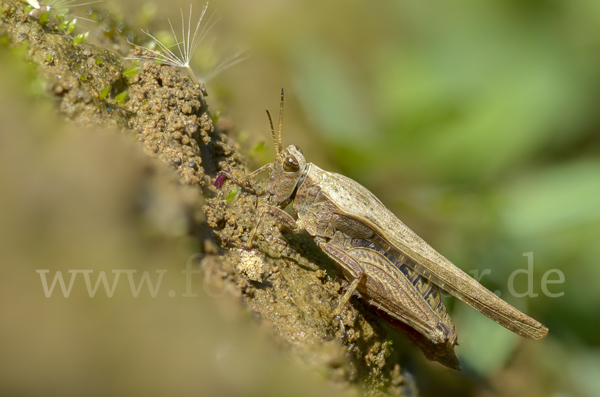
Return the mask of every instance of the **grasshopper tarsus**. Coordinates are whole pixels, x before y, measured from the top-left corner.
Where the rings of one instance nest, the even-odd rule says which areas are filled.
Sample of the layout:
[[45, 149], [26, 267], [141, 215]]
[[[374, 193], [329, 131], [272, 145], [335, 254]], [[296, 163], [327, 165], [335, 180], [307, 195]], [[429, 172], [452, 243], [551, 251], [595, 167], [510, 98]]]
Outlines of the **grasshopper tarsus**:
[[354, 279], [351, 283], [346, 289], [345, 294], [338, 300], [338, 305], [333, 314], [333, 321], [337, 317], [341, 315], [346, 305], [356, 290], [359, 284], [364, 278], [364, 273], [360, 273], [358, 278]]
[[230, 175], [229, 170], [221, 170], [217, 175], [213, 184], [218, 190], [222, 185], [224, 183], [225, 179], [228, 179], [234, 183], [243, 187], [241, 182], [231, 174]]

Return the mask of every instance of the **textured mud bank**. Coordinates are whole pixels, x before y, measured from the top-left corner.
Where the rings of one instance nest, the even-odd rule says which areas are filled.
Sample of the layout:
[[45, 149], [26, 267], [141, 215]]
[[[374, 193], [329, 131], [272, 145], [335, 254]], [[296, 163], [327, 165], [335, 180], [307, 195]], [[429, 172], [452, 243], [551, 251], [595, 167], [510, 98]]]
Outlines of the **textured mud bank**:
[[122, 35], [130, 26], [124, 23], [116, 32], [114, 26], [115, 16], [100, 7], [89, 13], [101, 20], [88, 41], [76, 45], [71, 37], [27, 16], [24, 3], [3, 1], [0, 33], [3, 43], [1, 49], [34, 64], [43, 97], [49, 98], [60, 116], [77, 126], [119, 130], [122, 135], [130, 136], [141, 146], [149, 161], [167, 164], [173, 178], [179, 182], [160, 185], [169, 191], [156, 219], [169, 219], [168, 210], [175, 207], [183, 223], [166, 222], [166, 230], [184, 227], [182, 235], [198, 244], [201, 252], [199, 266], [204, 274], [205, 291], [223, 291], [238, 302], [272, 338], [273, 344], [290, 357], [294, 357], [346, 391], [359, 391], [368, 395], [414, 395], [416, 391], [410, 376], [398, 364], [399, 355], [383, 322], [364, 308], [360, 300], [354, 296], [339, 321], [332, 321], [333, 313], [346, 283], [329, 258], [318, 249], [306, 233], [291, 234], [266, 221], [261, 226], [252, 250], [245, 249], [245, 244], [256, 222], [262, 182], [255, 182], [249, 189], [241, 189], [227, 182], [218, 190], [212, 185], [219, 170], [228, 170], [238, 178], [248, 171], [230, 120], [215, 117], [209, 113], [209, 99], [186, 76], [176, 69], [149, 62], [134, 63], [122, 59], [132, 50]]

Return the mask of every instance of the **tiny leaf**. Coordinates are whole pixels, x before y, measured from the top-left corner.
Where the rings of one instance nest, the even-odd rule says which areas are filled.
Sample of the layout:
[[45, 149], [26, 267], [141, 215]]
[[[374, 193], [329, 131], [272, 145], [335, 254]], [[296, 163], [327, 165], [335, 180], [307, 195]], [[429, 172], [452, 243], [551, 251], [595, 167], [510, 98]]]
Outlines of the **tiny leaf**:
[[122, 74], [124, 77], [128, 79], [132, 77], [138, 73], [141, 68], [140, 66], [135, 65], [133, 66], [128, 68], [123, 71]]
[[226, 201], [229, 202], [233, 200], [237, 195], [239, 192], [239, 188], [236, 186], [229, 191], [226, 197]]
[[72, 33], [75, 29], [77, 25], [77, 19], [75, 18], [74, 20], [69, 23], [68, 23], [66, 31], [67, 35], [68, 34]]
[[120, 104], [122, 105], [126, 102], [128, 95], [127, 91], [123, 91], [115, 97], [115, 101]]
[[107, 97], [110, 93], [112, 88], [110, 85], [101, 90], [101, 91], [99, 95], [100, 98], [103, 99]]
[[89, 32], [84, 32], [86, 33], [77, 34], [79, 35], [75, 36], [74, 41], [75, 44], [79, 44], [87, 40], [89, 36]]

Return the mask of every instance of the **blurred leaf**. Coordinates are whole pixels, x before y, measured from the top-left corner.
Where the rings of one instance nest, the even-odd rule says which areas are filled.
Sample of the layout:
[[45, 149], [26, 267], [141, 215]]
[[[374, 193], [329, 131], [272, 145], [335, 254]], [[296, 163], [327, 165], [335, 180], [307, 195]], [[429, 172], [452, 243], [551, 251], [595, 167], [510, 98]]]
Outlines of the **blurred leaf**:
[[503, 224], [515, 238], [527, 238], [551, 235], [582, 226], [593, 225], [600, 226], [600, 161], [590, 159], [561, 164], [543, 169], [535, 173], [530, 174], [506, 189], [505, 194], [506, 201], [503, 213]]
[[600, 377], [597, 375], [600, 374], [600, 353], [597, 348], [592, 350], [584, 351], [580, 350], [571, 356], [570, 369], [571, 376], [573, 377], [574, 382], [582, 392], [582, 395], [587, 396], [600, 396]]
[[266, 142], [263, 140], [260, 141], [254, 145], [250, 151], [250, 156], [255, 156], [261, 154], [263, 154], [266, 150]]
[[371, 123], [370, 118], [362, 103], [358, 88], [358, 79], [353, 77], [348, 62], [337, 54], [328, 51], [316, 42], [304, 42], [301, 50], [294, 52], [294, 63], [298, 69], [295, 86], [298, 95], [308, 117], [324, 132], [341, 143], [363, 139], [365, 131], [370, 131]]
[[457, 349], [460, 359], [470, 368], [482, 376], [486, 376], [497, 371], [504, 366], [513, 354], [516, 347], [520, 339], [518, 336], [502, 327], [475, 310], [469, 307], [462, 305], [455, 311], [457, 328], [460, 329], [459, 340], [460, 347]]

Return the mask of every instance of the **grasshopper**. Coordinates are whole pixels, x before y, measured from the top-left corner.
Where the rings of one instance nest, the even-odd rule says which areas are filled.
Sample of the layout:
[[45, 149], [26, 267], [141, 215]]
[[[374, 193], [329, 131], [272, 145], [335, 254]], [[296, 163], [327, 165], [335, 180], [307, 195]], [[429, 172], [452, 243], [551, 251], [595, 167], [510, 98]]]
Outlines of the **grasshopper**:
[[[545, 337], [549, 331], [542, 324], [508, 304], [441, 255], [396, 217], [368, 190], [353, 180], [342, 175], [326, 171], [311, 163], [307, 163], [301, 149], [292, 144], [283, 150], [282, 139], [284, 94], [282, 89], [280, 108], [278, 138], [271, 117], [267, 110], [277, 159], [238, 180], [225, 171], [217, 179], [227, 176], [235, 183], [243, 185], [250, 179], [267, 170], [271, 170], [267, 183], [267, 203], [260, 212], [257, 224], [246, 245], [251, 248], [253, 238], [265, 213], [275, 217], [291, 230], [306, 230], [325, 253], [334, 260], [350, 283], [334, 314], [339, 315], [354, 292], [358, 291], [370, 307], [400, 330], [423, 351], [426, 357], [454, 369], [460, 369], [460, 363], [454, 351], [458, 339], [457, 332], [440, 296], [440, 290], [448, 292], [514, 333], [529, 339], [538, 340]], [[283, 209], [293, 202], [292, 216]]]

